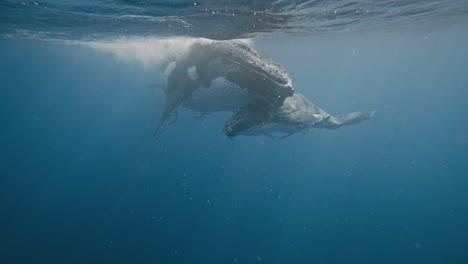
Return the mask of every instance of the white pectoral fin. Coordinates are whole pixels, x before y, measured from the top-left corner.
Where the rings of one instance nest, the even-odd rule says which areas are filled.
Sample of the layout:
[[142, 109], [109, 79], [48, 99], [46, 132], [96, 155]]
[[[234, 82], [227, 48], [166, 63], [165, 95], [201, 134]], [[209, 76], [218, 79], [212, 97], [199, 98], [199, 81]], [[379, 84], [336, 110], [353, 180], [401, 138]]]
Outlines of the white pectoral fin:
[[334, 116], [330, 118], [330, 122], [333, 123], [338, 126], [350, 125], [353, 124], [358, 123], [371, 118], [375, 115], [375, 111], [368, 111], [364, 112], [355, 112], [340, 116]]
[[153, 137], [156, 141], [165, 129], [168, 123], [175, 123], [176, 119], [177, 119], [177, 115], [175, 115], [175, 120], [171, 122], [169, 122], [169, 117], [170, 119], [171, 114], [173, 114], [177, 107], [180, 101], [176, 100], [172, 100], [168, 99], [167, 100], [164, 107], [162, 115], [154, 133], [153, 132]]
[[288, 117], [289, 120], [294, 122], [301, 123], [314, 124], [323, 120], [324, 116], [323, 115], [312, 112], [312, 113], [308, 111], [295, 111], [291, 113], [290, 113]]

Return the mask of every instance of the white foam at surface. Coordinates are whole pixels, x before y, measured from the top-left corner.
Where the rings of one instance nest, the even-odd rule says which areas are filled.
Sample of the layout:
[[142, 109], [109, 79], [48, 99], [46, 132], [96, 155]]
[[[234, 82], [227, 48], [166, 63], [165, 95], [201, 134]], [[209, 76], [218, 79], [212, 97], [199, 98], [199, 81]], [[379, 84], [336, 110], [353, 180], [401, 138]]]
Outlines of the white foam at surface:
[[[187, 53], [193, 44], [207, 44], [215, 42], [215, 40], [202, 38], [176, 37], [174, 38], [158, 38], [136, 39], [121, 39], [108, 42], [87, 42], [81, 43], [97, 50], [113, 54], [119, 61], [128, 62], [136, 62], [140, 63], [147, 68], [148, 66], [155, 65], [172, 60], [176, 60]], [[246, 42], [250, 44], [250, 40], [242, 40]]]

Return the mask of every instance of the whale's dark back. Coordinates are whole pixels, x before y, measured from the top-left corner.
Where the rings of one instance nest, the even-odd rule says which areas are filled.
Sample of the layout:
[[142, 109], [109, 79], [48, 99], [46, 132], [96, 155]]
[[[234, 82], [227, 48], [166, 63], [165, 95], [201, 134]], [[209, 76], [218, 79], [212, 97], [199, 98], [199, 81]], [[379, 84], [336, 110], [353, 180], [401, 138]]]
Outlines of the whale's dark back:
[[286, 98], [294, 93], [291, 83], [291, 79], [288, 73], [282, 66], [271, 59], [263, 56], [251, 48], [249, 44], [242, 41], [225, 41], [223, 42], [215, 42], [207, 44], [194, 44], [191, 49], [189, 55], [179, 62], [180, 67], [187, 67], [195, 66], [200, 77], [199, 82], [202, 85], [208, 87], [215, 78], [222, 77], [260, 97], [265, 99], [273, 105], [281, 105]]

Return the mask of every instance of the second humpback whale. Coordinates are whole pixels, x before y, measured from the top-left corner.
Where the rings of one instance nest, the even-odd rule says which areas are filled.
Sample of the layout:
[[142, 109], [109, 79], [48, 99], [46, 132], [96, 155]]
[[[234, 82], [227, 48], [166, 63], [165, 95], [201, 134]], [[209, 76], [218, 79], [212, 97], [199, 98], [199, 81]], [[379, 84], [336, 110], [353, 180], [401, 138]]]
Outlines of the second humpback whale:
[[156, 138], [164, 131], [170, 116], [180, 106], [199, 112], [203, 115], [213, 112], [226, 111], [236, 112], [231, 118], [226, 121], [223, 131], [229, 138], [239, 135], [270, 135], [275, 132], [285, 133], [286, 136], [314, 127], [319, 128], [335, 129], [341, 126], [352, 124], [371, 118], [375, 112], [356, 112], [341, 116], [332, 116], [306, 99], [303, 95], [293, 92], [292, 81], [287, 72], [282, 66], [271, 59], [262, 55], [252, 48], [247, 41], [238, 40], [220, 41], [203, 40], [192, 44], [187, 51], [178, 57], [164, 63], [164, 70], [162, 74], [163, 90], [166, 96], [166, 102], [160, 122], [155, 133]]

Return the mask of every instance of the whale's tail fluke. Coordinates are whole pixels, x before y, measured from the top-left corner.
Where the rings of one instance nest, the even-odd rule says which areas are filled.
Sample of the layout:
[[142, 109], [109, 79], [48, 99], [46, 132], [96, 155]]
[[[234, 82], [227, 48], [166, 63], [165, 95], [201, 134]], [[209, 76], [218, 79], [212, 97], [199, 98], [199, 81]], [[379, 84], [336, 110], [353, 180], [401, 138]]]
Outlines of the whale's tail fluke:
[[375, 115], [375, 111], [368, 111], [364, 112], [355, 112], [344, 115], [330, 116], [328, 116], [323, 124], [323, 128], [335, 129], [342, 126], [354, 124], [367, 120], [371, 118]]

